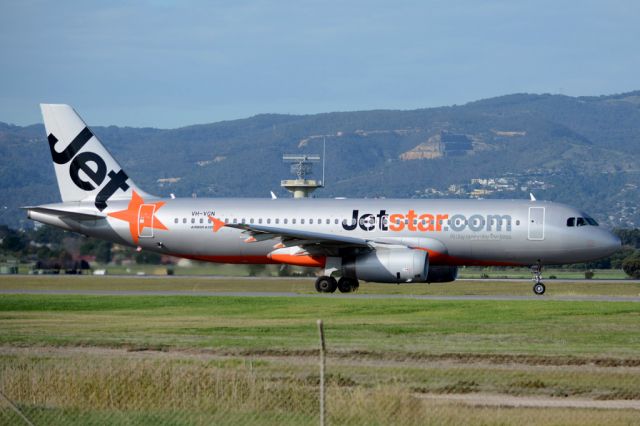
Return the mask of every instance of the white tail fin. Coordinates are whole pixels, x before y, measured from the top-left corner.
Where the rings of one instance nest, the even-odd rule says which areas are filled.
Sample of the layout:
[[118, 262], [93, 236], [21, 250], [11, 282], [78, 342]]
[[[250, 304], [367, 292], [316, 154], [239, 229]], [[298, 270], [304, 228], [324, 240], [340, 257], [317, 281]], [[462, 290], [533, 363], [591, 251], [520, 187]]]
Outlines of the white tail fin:
[[59, 104], [40, 104], [59, 188], [63, 202], [74, 201], [93, 201], [96, 207], [101, 211], [107, 207], [109, 199], [130, 199], [133, 190], [142, 195], [147, 195], [137, 187], [76, 112], [69, 105]]

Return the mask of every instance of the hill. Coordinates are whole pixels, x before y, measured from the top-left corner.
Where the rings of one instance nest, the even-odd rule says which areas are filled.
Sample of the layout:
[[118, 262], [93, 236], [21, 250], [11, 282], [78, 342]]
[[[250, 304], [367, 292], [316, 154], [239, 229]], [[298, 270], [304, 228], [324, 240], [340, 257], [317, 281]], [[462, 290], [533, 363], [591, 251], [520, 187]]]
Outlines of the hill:
[[[319, 153], [324, 139], [327, 146], [327, 188], [316, 192], [317, 197], [479, 197], [522, 198], [532, 190], [539, 199], [556, 200], [583, 207], [601, 221], [613, 226], [637, 226], [640, 222], [638, 187], [640, 183], [640, 91], [622, 94], [596, 97], [572, 97], [560, 95], [515, 94], [472, 102], [464, 105], [404, 111], [386, 110], [328, 113], [302, 116], [266, 114], [245, 119], [198, 125], [169, 130], [109, 126], [92, 128], [137, 183], [149, 192], [161, 195], [224, 197], [266, 197], [271, 189], [285, 197], [278, 182], [290, 175], [280, 158], [283, 153]], [[0, 223], [16, 227], [28, 224], [18, 206], [57, 201], [59, 196], [42, 125], [15, 126], [0, 122]]]

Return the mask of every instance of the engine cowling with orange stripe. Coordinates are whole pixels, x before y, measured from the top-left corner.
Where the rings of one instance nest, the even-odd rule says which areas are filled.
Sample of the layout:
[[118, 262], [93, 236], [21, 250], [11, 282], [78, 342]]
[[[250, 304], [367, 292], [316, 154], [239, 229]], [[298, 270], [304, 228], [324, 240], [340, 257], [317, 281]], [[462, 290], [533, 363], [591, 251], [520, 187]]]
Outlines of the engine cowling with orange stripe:
[[388, 249], [380, 249], [358, 255], [345, 257], [342, 262], [342, 275], [348, 277], [366, 281], [388, 283], [415, 282], [426, 282], [428, 277], [429, 267], [428, 253], [426, 251], [407, 248], [392, 248]]

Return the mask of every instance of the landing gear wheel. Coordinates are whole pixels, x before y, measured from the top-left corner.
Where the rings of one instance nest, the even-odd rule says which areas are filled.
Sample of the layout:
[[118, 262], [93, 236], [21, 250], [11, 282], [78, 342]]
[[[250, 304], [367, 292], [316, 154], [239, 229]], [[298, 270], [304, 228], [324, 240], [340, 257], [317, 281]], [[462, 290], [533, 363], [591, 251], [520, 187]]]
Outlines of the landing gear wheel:
[[315, 285], [316, 290], [321, 293], [334, 293], [338, 285], [336, 279], [332, 277], [322, 276], [317, 278]]
[[539, 260], [537, 264], [532, 266], [531, 269], [533, 275], [533, 279], [534, 283], [533, 290], [536, 295], [543, 295], [545, 292], [545, 286], [542, 282], [542, 266]]
[[352, 278], [342, 277], [338, 280], [338, 281], [337, 285], [340, 292], [344, 293], [348, 293], [353, 291], [357, 289], [359, 286], [358, 280]]
[[537, 295], [543, 295], [545, 292], [545, 286], [542, 282], [534, 284], [533, 289], [534, 293]]

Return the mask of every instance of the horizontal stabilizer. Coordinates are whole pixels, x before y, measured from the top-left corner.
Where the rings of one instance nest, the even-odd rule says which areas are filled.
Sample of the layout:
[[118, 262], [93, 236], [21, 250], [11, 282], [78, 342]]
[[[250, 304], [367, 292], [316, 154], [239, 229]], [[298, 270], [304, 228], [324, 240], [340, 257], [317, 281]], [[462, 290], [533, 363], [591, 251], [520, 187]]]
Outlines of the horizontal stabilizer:
[[54, 216], [61, 218], [68, 218], [74, 220], [81, 221], [96, 220], [105, 219], [105, 215], [98, 214], [64, 210], [45, 207], [31, 206], [23, 207], [21, 209], [27, 210], [28, 214], [31, 212], [39, 213]]

